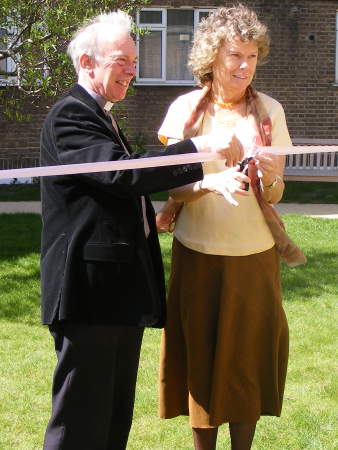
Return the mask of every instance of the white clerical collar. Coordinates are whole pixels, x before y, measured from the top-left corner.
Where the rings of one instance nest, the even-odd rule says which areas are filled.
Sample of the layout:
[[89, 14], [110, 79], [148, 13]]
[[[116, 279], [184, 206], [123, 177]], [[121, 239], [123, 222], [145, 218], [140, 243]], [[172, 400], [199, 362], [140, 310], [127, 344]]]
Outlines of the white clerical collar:
[[80, 82], [77, 83], [82, 87], [82, 88], [86, 90], [86, 91], [98, 104], [103, 110], [108, 111], [112, 108], [113, 104], [113, 103], [108, 101], [88, 87]]

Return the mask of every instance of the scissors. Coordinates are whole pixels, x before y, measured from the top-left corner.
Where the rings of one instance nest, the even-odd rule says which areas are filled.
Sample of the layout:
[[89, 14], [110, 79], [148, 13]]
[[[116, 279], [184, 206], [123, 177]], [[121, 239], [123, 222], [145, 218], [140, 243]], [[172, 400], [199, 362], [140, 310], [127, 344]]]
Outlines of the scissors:
[[[244, 173], [246, 176], [248, 173], [248, 164], [254, 157], [252, 156], [250, 156], [245, 158], [240, 162], [239, 167], [239, 171]], [[245, 182], [244, 185], [244, 190], [247, 191], [249, 190], [249, 183]]]

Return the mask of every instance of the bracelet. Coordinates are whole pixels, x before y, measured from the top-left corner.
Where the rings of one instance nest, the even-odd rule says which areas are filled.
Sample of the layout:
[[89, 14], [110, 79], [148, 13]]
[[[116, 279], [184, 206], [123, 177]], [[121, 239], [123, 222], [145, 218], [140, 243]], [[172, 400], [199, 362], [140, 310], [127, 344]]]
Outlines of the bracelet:
[[265, 185], [262, 183], [263, 190], [264, 189], [273, 189], [281, 179], [282, 178], [278, 175], [276, 175], [275, 180], [269, 185]]

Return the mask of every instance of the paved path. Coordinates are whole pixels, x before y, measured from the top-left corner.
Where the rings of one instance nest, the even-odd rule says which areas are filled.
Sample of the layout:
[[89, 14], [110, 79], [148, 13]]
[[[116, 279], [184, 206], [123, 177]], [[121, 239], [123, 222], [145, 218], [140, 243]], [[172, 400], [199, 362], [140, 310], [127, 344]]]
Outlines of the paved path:
[[281, 203], [276, 206], [277, 211], [281, 214], [299, 214], [308, 216], [312, 217], [325, 218], [338, 219], [338, 204], [307, 204], [285, 203]]
[[[314, 217], [338, 219], [338, 204], [305, 204], [285, 203], [281, 203], [276, 206], [277, 211], [281, 214], [299, 214]], [[41, 214], [41, 204], [38, 202], [0, 202], [0, 213], [32, 213]], [[154, 201], [153, 203], [156, 211], [160, 208], [163, 202]]]
[[30, 201], [28, 202], [0, 202], [0, 214], [3, 213], [35, 213], [40, 214], [41, 212], [41, 203], [38, 201]]

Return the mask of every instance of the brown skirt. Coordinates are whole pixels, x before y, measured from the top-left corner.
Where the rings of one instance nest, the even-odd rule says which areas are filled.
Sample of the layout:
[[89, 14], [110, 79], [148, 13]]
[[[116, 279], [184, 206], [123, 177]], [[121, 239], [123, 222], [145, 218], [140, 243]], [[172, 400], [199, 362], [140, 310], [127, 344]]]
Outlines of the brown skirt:
[[204, 254], [187, 248], [174, 239], [173, 245], [172, 268], [168, 294], [167, 324], [162, 334], [160, 372], [160, 398], [159, 413], [161, 418], [170, 418], [180, 415], [189, 415], [191, 427], [202, 428], [215, 427], [227, 422], [252, 423], [257, 421], [261, 415], [279, 416], [281, 412], [288, 357], [288, 325], [281, 302], [279, 264], [279, 257], [275, 248], [250, 256], [221, 256]]

